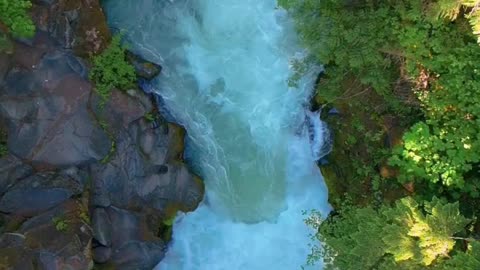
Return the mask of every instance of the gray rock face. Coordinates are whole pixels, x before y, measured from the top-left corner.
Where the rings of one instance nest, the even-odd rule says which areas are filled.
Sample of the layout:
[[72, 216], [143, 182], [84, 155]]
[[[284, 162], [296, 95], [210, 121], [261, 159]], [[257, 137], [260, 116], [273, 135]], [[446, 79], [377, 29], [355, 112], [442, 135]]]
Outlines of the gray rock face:
[[90, 53], [99, 53], [108, 43], [110, 34], [99, 0], [76, 1], [64, 0], [33, 0], [34, 6], [32, 13], [32, 17], [38, 29], [47, 33], [63, 48], [68, 49], [72, 49], [79, 55], [86, 56]]
[[129, 95], [117, 92], [98, 115], [109, 123], [110, 132], [115, 135], [115, 152], [105, 164], [94, 164], [90, 166], [93, 186], [91, 202], [94, 207], [92, 225], [95, 243], [93, 253], [95, 262], [112, 264], [118, 269], [152, 269], [164, 255], [165, 245], [158, 234], [161, 221], [167, 214], [168, 209], [190, 211], [196, 208], [203, 196], [203, 185], [197, 177], [190, 173], [181, 161], [184, 131], [178, 126], [164, 122], [159, 125], [147, 121], [142, 117], [135, 119], [135, 115], [142, 116], [150, 106], [146, 100], [135, 97], [134, 92]]
[[102, 211], [111, 224], [116, 225], [108, 228], [112, 235], [110, 246], [97, 245], [94, 249], [94, 259], [98, 262], [104, 262], [109, 261], [115, 265], [117, 269], [152, 269], [164, 255], [165, 249], [165, 244], [148, 230], [147, 217], [141, 213], [136, 213], [114, 207], [109, 207]]
[[[113, 91], [103, 110], [98, 107], [99, 100], [88, 78], [88, 65], [78, 55], [101, 52], [110, 36], [98, 0], [79, 1], [61, 0], [34, 0], [32, 15], [38, 29], [34, 39], [15, 42], [13, 53], [9, 55], [0, 53], [0, 129], [7, 125], [9, 155], [0, 159], [0, 268], [34, 270], [84, 270], [91, 269], [94, 262], [121, 270], [151, 270], [163, 257], [166, 250], [164, 220], [171, 217], [178, 211], [193, 211], [203, 197], [203, 185], [200, 179], [191, 173], [182, 160], [185, 130], [174, 124], [168, 123], [158, 115], [147, 121], [144, 114], [154, 112], [156, 104], [140, 90]], [[161, 67], [134, 56], [137, 75], [150, 80], [160, 72]]]
[[[84, 211], [82, 204], [74, 200], [67, 200], [51, 210], [35, 217], [24, 223], [18, 232], [12, 233], [6, 233], [0, 236], [0, 253], [6, 261], [2, 262], [14, 269], [37, 269], [54, 270], [75, 269], [84, 270], [89, 269], [91, 262], [89, 258], [89, 249], [91, 238], [91, 233], [84, 220], [78, 217], [78, 213]], [[53, 221], [55, 217], [59, 218], [63, 222], [67, 224], [65, 230], [60, 230]]]
[[32, 174], [33, 170], [31, 166], [22, 163], [20, 160], [13, 156], [7, 156], [0, 159], [0, 194], [4, 194], [8, 189], [20, 179], [24, 178]]
[[83, 183], [82, 183], [66, 174], [58, 174], [51, 172], [53, 173], [39, 173], [25, 178], [19, 181], [9, 189], [0, 199], [0, 212], [9, 213], [14, 213], [15, 215], [28, 216], [33, 216], [41, 213], [57, 205], [70, 198], [71, 196], [80, 194], [83, 190]]
[[174, 161], [175, 154], [174, 147], [176, 137], [171, 134], [177, 132], [175, 125], [167, 125], [166, 130], [158, 129], [153, 129], [142, 119], [131, 124], [128, 130], [120, 133], [116, 141], [116, 153], [108, 164], [104, 165], [97, 164], [92, 166], [92, 175], [96, 191], [101, 191], [93, 196], [94, 205], [105, 207], [111, 205], [126, 209], [132, 209], [151, 208], [156, 211], [162, 212], [169, 204], [182, 205], [181, 210], [187, 211], [195, 209], [203, 194], [203, 187], [182, 163]]
[[[9, 150], [17, 156], [36, 166], [62, 166], [80, 165], [94, 162], [101, 159], [108, 153], [110, 146], [110, 141], [102, 129], [94, 122], [87, 109], [87, 105], [92, 88], [86, 77], [87, 72], [83, 62], [69, 53], [57, 49], [46, 53], [28, 68], [16, 66], [12, 67], [0, 85], [0, 116], [8, 122], [8, 142]], [[43, 50], [35, 47], [25, 47], [23, 53], [36, 52]], [[14, 57], [11, 61], [19, 63], [19, 57]], [[35, 40], [40, 43], [35, 46], [42, 47], [42, 40]], [[21, 51], [16, 53], [22, 55]]]

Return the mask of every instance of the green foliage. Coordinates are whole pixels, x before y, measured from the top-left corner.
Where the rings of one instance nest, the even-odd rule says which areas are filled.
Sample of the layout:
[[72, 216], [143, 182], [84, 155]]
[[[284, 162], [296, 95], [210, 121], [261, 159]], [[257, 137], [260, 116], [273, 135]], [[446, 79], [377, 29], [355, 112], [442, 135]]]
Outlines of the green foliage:
[[465, 252], [460, 252], [454, 255], [451, 259], [447, 261], [443, 267], [440, 267], [441, 270], [463, 270], [480, 269], [480, 242], [471, 242], [468, 246], [468, 250]]
[[[439, 0], [434, 7], [434, 12], [435, 10], [437, 16], [440, 17], [446, 18], [453, 21], [457, 19], [460, 14], [464, 14], [464, 16], [469, 22], [475, 35], [480, 36], [480, 11], [479, 8], [480, 4], [480, 0]], [[480, 44], [480, 38], [479, 36], [478, 41]]]
[[144, 117], [147, 122], [151, 122], [150, 123], [155, 121], [156, 119], [156, 114], [153, 112], [149, 112], [145, 114]]
[[96, 92], [102, 97], [101, 106], [103, 107], [110, 95], [113, 88], [117, 88], [121, 90], [126, 90], [129, 88], [134, 87], [136, 78], [134, 67], [130, 63], [126, 61], [125, 49], [121, 44], [121, 36], [117, 35], [112, 40], [109, 46], [99, 55], [93, 57], [93, 66], [89, 75], [90, 80], [94, 82], [96, 87]]
[[[477, 25], [480, 0], [458, 0], [424, 1], [420, 0], [382, 1], [365, 0], [361, 1], [333, 0], [284, 0], [279, 3], [290, 10], [295, 18], [302, 40], [319, 62], [327, 65], [325, 78], [318, 88], [324, 101], [330, 102], [347, 97], [352, 99], [370, 88], [385, 99], [386, 106], [403, 115], [403, 106], [399, 106], [402, 95], [415, 95], [423, 114], [404, 136], [404, 146], [396, 150], [390, 163], [400, 168], [400, 183], [415, 182], [441, 185], [468, 193], [472, 196], [479, 196], [480, 192], [476, 177], [469, 177], [477, 170], [480, 159], [480, 85], [478, 64], [480, 60], [480, 48], [467, 24]], [[351, 87], [343, 87], [345, 80], [352, 77], [359, 82], [352, 92]], [[401, 89], [396, 86], [399, 81], [408, 81], [410, 87]], [[349, 144], [355, 144], [354, 139], [350, 139]]]
[[57, 231], [64, 232], [68, 230], [69, 226], [68, 222], [67, 221], [64, 217], [54, 217], [52, 220], [52, 221], [54, 224]]
[[338, 87], [344, 78], [353, 74], [359, 79], [358, 83], [366, 87], [371, 87], [381, 95], [389, 97], [390, 84], [396, 74], [392, 66], [393, 57], [386, 57], [382, 49], [387, 48], [395, 41], [395, 36], [391, 34], [391, 11], [389, 6], [378, 8], [367, 0], [364, 7], [358, 10], [350, 8], [345, 1], [327, 0], [323, 1], [307, 0], [284, 0], [279, 3], [289, 8], [296, 19], [300, 36], [313, 55], [322, 63], [327, 65], [326, 78], [320, 86], [322, 95], [329, 102], [345, 94], [345, 89]]
[[[445, 32], [445, 34], [438, 37], [430, 38], [428, 51], [432, 53], [437, 52], [435, 58], [423, 59], [422, 63], [425, 69], [431, 74], [436, 74], [431, 82], [430, 92], [418, 93], [424, 105], [425, 121], [417, 123], [404, 136], [404, 149], [398, 149], [390, 162], [400, 167], [403, 174], [401, 181], [407, 180], [426, 181], [433, 183], [439, 182], [448, 187], [459, 189], [475, 197], [479, 195], [476, 181], [470, 181], [466, 182], [465, 175], [472, 171], [480, 160], [480, 122], [478, 118], [480, 114], [480, 83], [478, 79], [480, 72], [477, 68], [480, 57], [480, 47], [473, 43], [467, 37], [456, 34], [450, 27], [438, 29]], [[452, 38], [456, 41], [448, 41]], [[414, 73], [415, 68], [411, 67]]]
[[[321, 223], [316, 215], [307, 220], [307, 224], [319, 229], [317, 237], [324, 244], [323, 249], [318, 248], [312, 253], [310, 263], [323, 257], [325, 261], [325, 269], [340, 269], [344, 270], [371, 269], [424, 269], [428, 267], [442, 265], [444, 261], [448, 261], [456, 242], [453, 236], [463, 231], [469, 221], [459, 213], [458, 203], [445, 203], [436, 198], [429, 202], [420, 205], [409, 196], [396, 202], [393, 207], [383, 206], [377, 210], [371, 207], [358, 208], [347, 204], [340, 209], [336, 215]], [[470, 256], [468, 252], [456, 251], [459, 256]]]
[[[279, 4], [289, 10], [295, 19], [301, 39], [314, 57], [326, 66], [326, 74], [319, 83], [317, 100], [329, 103], [346, 111], [355, 107], [354, 114], [364, 114], [357, 108], [366, 107], [372, 116], [382, 119], [386, 115], [395, 115], [396, 119], [409, 119], [404, 123], [408, 129], [403, 136], [403, 144], [397, 146], [392, 152], [379, 144], [379, 138], [370, 139], [380, 128], [361, 117], [362, 123], [356, 123], [354, 118], [344, 113], [342, 120], [350, 126], [348, 134], [336, 134], [342, 138], [341, 144], [336, 142], [334, 151], [338, 151], [351, 158], [352, 172], [340, 172], [352, 176], [346, 182], [366, 179], [374, 194], [381, 192], [385, 182], [376, 168], [388, 161], [396, 170], [387, 177], [394, 177], [418, 197], [431, 198], [436, 195], [460, 202], [446, 203], [435, 198], [420, 205], [410, 198], [401, 199], [391, 207], [377, 205], [371, 207], [372, 199], [359, 200], [365, 189], [358, 188], [353, 196], [362, 207], [343, 206], [338, 215], [331, 217], [321, 224], [318, 238], [327, 245], [323, 248], [313, 248], [312, 261], [324, 256], [330, 269], [449, 269], [480, 269], [478, 265], [479, 244], [472, 238], [453, 237], [460, 233], [468, 233], [464, 229], [468, 221], [459, 211], [459, 204], [473, 216], [479, 212], [467, 203], [477, 205], [480, 194], [480, 73], [479, 65], [480, 59], [480, 0], [359, 0], [280, 0]], [[461, 243], [469, 242], [469, 250], [462, 249]], [[409, 114], [411, 107], [421, 113]], [[372, 158], [359, 158], [368, 155]]]
[[18, 37], [31, 37], [34, 35], [35, 27], [27, 11], [33, 6], [29, 0], [0, 0], [0, 21], [7, 26], [10, 30], [13, 36]]

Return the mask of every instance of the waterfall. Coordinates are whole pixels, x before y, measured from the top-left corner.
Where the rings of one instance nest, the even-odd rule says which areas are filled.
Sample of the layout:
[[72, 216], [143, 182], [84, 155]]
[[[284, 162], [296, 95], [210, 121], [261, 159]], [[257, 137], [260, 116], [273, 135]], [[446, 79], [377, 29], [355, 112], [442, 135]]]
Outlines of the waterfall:
[[289, 88], [287, 80], [292, 73], [291, 60], [304, 54], [298, 44], [293, 25], [286, 13], [277, 7], [275, 0], [124, 0], [120, 1], [106, 1], [105, 6], [110, 26], [123, 30], [132, 49], [146, 58], [163, 66], [162, 74], [150, 85], [152, 90], [159, 95], [170, 116], [187, 129], [186, 154], [190, 166], [205, 180], [206, 194], [203, 202], [196, 211], [178, 216], [174, 225], [173, 239], [165, 258], [156, 268], [170, 270], [262, 270], [269, 269], [288, 270], [299, 269], [306, 261], [312, 231], [304, 225], [302, 212], [317, 208], [324, 215], [328, 214], [327, 190], [315, 161], [329, 150], [324, 138], [327, 132], [318, 116], [305, 110], [315, 78], [312, 73], [299, 81], [298, 88]]

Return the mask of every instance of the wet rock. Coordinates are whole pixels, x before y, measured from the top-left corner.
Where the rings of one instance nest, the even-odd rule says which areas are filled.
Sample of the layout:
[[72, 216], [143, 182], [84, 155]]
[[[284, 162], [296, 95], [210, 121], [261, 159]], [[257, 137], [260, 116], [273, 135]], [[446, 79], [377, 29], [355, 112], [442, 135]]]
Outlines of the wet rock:
[[136, 74], [140, 77], [149, 80], [153, 79], [155, 77], [160, 74], [162, 68], [160, 65], [147, 61], [141, 57], [129, 51], [127, 51], [127, 60], [134, 66]]
[[[36, 63], [31, 64], [33, 68], [13, 67], [8, 73], [4, 81], [0, 86], [0, 117], [4, 118], [8, 124], [8, 148], [15, 155], [35, 166], [65, 166], [87, 164], [101, 159], [108, 153], [110, 143], [107, 136], [90, 115], [87, 109], [87, 104], [92, 88], [86, 77], [86, 69], [82, 61], [69, 53], [59, 50], [43, 53]], [[45, 51], [38, 48], [39, 44], [35, 47], [31, 47], [14, 57], [13, 61], [18, 63], [17, 58], [33, 51]]]

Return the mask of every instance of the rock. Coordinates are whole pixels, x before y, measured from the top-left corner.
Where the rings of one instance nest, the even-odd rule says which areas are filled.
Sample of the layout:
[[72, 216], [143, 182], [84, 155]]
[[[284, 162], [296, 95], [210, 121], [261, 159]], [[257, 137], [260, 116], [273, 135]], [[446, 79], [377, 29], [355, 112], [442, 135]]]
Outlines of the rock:
[[46, 32], [64, 48], [69, 49], [73, 49], [77, 55], [83, 56], [87, 56], [101, 52], [107, 45], [111, 37], [109, 29], [102, 9], [99, 0], [78, 1], [64, 0], [37, 0], [32, 10], [32, 16], [38, 29]]
[[137, 138], [137, 142], [143, 154], [147, 155], [148, 159], [156, 162], [156, 164], [162, 164], [166, 162], [177, 161], [182, 159], [184, 146], [184, 139], [185, 133], [184, 129], [177, 125], [169, 123], [163, 124], [157, 128], [153, 128], [144, 122], [140, 122], [133, 131]]
[[119, 267], [115, 269], [130, 270], [148, 270], [152, 269], [164, 258], [165, 250], [163, 246], [153, 243], [148, 243], [142, 242], [134, 241], [126, 244], [119, 249], [114, 252], [112, 258], [113, 263]]
[[117, 269], [152, 269], [164, 255], [165, 246], [159, 235], [162, 219], [169, 217], [177, 211], [190, 211], [196, 208], [203, 196], [203, 183], [194, 175], [189, 172], [182, 160], [185, 132], [181, 127], [168, 123], [158, 115], [156, 124], [145, 119], [144, 115], [152, 110], [153, 106], [149, 98], [140, 91], [130, 90], [125, 93], [115, 89], [102, 110], [98, 110], [98, 98], [94, 97], [90, 105], [97, 118], [108, 124], [106, 128], [114, 139], [114, 150], [107, 161], [90, 165], [92, 181], [92, 194], [91, 203], [94, 208], [92, 223], [95, 243], [93, 253], [96, 262], [111, 265]]
[[79, 182], [79, 179], [71, 178], [66, 174], [44, 173], [37, 173], [37, 174], [30, 176], [19, 181], [8, 190], [0, 199], [0, 212], [9, 213], [22, 216], [33, 216], [41, 213], [65, 201], [72, 196], [79, 194], [83, 191], [83, 183]]
[[129, 51], [127, 51], [127, 60], [134, 66], [137, 76], [145, 79], [150, 80], [159, 75], [162, 69], [160, 65], [147, 61], [141, 57]]
[[[103, 110], [99, 110], [99, 101], [88, 78], [88, 64], [81, 57], [97, 54], [107, 46], [110, 34], [98, 0], [32, 0], [34, 5], [31, 12], [37, 29], [34, 39], [15, 40], [11, 52], [0, 54], [0, 129], [8, 132], [9, 155], [0, 159], [0, 269], [13, 269], [84, 270], [93, 268], [93, 261], [118, 269], [151, 269], [163, 258], [166, 248], [161, 229], [164, 219], [170, 218], [178, 211], [190, 211], [196, 208], [203, 196], [203, 184], [199, 178], [190, 172], [182, 160], [185, 132], [180, 126], [169, 123], [160, 116], [145, 118], [146, 113], [156, 113], [158, 99], [137, 89], [125, 91], [113, 90]], [[130, 53], [127, 58], [134, 64], [138, 76], [146, 82], [161, 73], [161, 67]], [[89, 209], [92, 217], [90, 225]]]
[[[0, 269], [3, 261], [8, 266], [14, 269], [31, 269], [60, 270], [68, 269], [77, 270], [83, 270], [90, 269], [92, 262], [89, 256], [89, 251], [91, 239], [91, 234], [87, 227], [78, 214], [83, 211], [84, 206], [76, 200], [68, 200], [55, 208], [45, 213], [35, 217], [24, 223], [18, 232], [12, 233], [7, 233], [0, 237]], [[53, 217], [61, 217], [65, 220], [61, 221], [69, 225], [65, 231], [59, 231], [56, 227]]]
[[334, 107], [333, 107], [328, 111], [328, 115], [339, 115], [340, 113], [340, 111]]
[[25, 242], [25, 237], [23, 234], [15, 233], [6, 233], [1, 236], [0, 237], [0, 249], [7, 248], [14, 248], [23, 246]]
[[[94, 201], [108, 201], [115, 206], [125, 209], [142, 209], [150, 208], [160, 213], [164, 212], [166, 207], [170, 204], [181, 205], [180, 209], [187, 211], [194, 210], [203, 197], [203, 186], [196, 176], [192, 175], [184, 164], [174, 160], [179, 155], [177, 146], [173, 134], [178, 131], [170, 127], [166, 133], [158, 129], [149, 128], [146, 122], [141, 119], [132, 123], [129, 129], [119, 133], [116, 142], [116, 152], [108, 164], [92, 166], [92, 175], [94, 183]], [[162, 170], [157, 169], [159, 165], [163, 165]], [[96, 206], [106, 206], [102, 204]], [[99, 199], [95, 199], [98, 195]]]
[[[92, 88], [86, 77], [86, 69], [82, 61], [69, 53], [59, 50], [44, 53], [30, 68], [14, 66], [8, 73], [4, 81], [0, 86], [0, 118], [3, 117], [8, 122], [8, 147], [13, 154], [35, 166], [55, 166], [64, 167], [91, 163], [101, 159], [108, 153], [110, 142], [103, 130], [95, 123], [87, 109], [87, 104]], [[18, 58], [33, 52], [43, 52], [40, 40], [33, 40], [40, 43], [34, 47], [18, 49], [13, 59], [14, 63], [21, 62]]]
[[96, 95], [92, 97], [90, 104], [90, 108], [96, 115], [98, 119], [108, 124], [107, 127], [112, 133], [116, 133], [123, 129], [128, 128], [129, 124], [138, 119], [142, 118], [145, 114], [153, 109], [153, 106], [150, 100], [139, 90], [130, 90], [125, 93], [119, 90], [115, 89], [112, 92], [103, 109], [100, 108], [100, 97]]
[[111, 258], [112, 252], [111, 248], [102, 246], [98, 246], [100, 247], [95, 247], [93, 250], [93, 257], [94, 261], [101, 264], [105, 263]]
[[113, 237], [112, 246], [112, 263], [116, 265], [116, 269], [152, 269], [164, 257], [165, 247], [162, 241], [146, 230], [148, 226], [145, 215], [124, 210], [113, 207], [109, 207], [107, 211], [112, 222], [115, 226], [112, 227], [112, 233]]
[[112, 242], [112, 237], [111, 232], [112, 224], [106, 211], [102, 208], [94, 208], [92, 217], [93, 231], [93, 236], [96, 241], [100, 244], [104, 246], [111, 246]]
[[18, 159], [15, 157], [10, 155], [0, 159], [0, 194], [4, 194], [7, 190], [9, 188], [20, 179], [24, 178], [32, 174], [33, 170], [31, 166], [24, 164]]
[[32, 216], [48, 209], [68, 199], [72, 194], [69, 190], [58, 188], [51, 188], [47, 189], [38, 189], [16, 190], [10, 191], [5, 194], [0, 201], [0, 211], [7, 213], [13, 213], [25, 216]]

